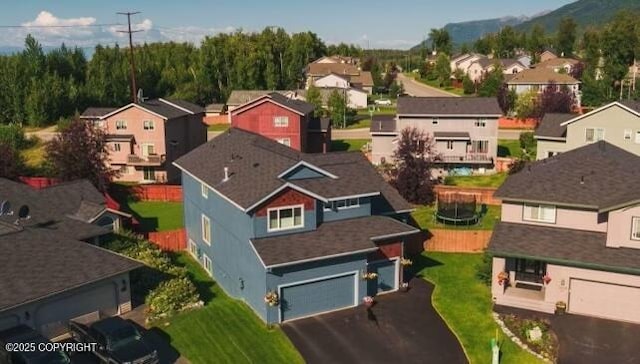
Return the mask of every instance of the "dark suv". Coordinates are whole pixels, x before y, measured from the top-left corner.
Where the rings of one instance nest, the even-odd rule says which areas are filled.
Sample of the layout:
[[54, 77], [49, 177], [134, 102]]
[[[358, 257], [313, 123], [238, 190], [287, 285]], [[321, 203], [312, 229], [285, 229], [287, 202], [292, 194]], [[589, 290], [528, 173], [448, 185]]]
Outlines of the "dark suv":
[[[0, 332], [0, 363], [17, 364], [67, 364], [71, 363], [70, 359], [64, 352], [56, 351], [39, 351], [39, 344], [46, 344], [51, 342], [33, 329], [25, 325], [21, 325], [16, 327]], [[11, 350], [7, 350], [7, 344], [15, 346]]]

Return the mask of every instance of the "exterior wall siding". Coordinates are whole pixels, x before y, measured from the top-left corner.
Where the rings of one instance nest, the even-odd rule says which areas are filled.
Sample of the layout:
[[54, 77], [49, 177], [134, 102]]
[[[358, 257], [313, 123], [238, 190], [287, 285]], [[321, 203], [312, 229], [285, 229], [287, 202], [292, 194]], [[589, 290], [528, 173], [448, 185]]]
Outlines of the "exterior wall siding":
[[392, 159], [395, 148], [394, 140], [399, 137], [395, 135], [372, 135], [372, 143], [371, 160], [373, 164], [378, 165], [384, 163], [391, 163]]
[[503, 201], [501, 222], [520, 223], [549, 227], [562, 228], [600, 232], [607, 232], [607, 213], [598, 214], [597, 211], [563, 208], [565, 207], [556, 207], [556, 220], [555, 224], [551, 223], [542, 223], [523, 220], [523, 204], [521, 204]]
[[561, 141], [537, 140], [537, 154], [536, 159], [541, 160], [549, 157], [549, 153], [563, 153], [567, 151], [567, 146], [565, 141]]
[[331, 74], [324, 77], [317, 79], [314, 83], [316, 87], [328, 87], [349, 88], [349, 81], [335, 75]]
[[[301, 151], [304, 151], [306, 147], [304, 135], [306, 132], [303, 125], [306, 120], [298, 114], [268, 101], [265, 101], [241, 112], [236, 111], [230, 113], [232, 126], [253, 132], [274, 140], [282, 138], [290, 138], [291, 148]], [[274, 117], [288, 117], [289, 121], [288, 127], [274, 127]]]
[[640, 217], [640, 205], [635, 205], [635, 206], [614, 211], [609, 213], [609, 225], [606, 246], [616, 248], [623, 247], [640, 249], [640, 240], [634, 240], [631, 238], [632, 228], [632, 221], [633, 217]]
[[[210, 189], [207, 200], [201, 194], [201, 184], [184, 172], [183, 179], [185, 226], [187, 230], [187, 238], [195, 242], [200, 254], [197, 258], [202, 265], [204, 253], [212, 262], [212, 274], [218, 283], [230, 296], [245, 300], [256, 312], [261, 318], [266, 320], [266, 309], [263, 299], [265, 292], [265, 269], [249, 242], [253, 235], [253, 219]], [[211, 245], [202, 240], [201, 219], [203, 213], [210, 219], [211, 231]]]
[[[293, 189], [289, 189], [276, 196], [266, 203], [255, 212], [253, 220], [253, 224], [254, 232], [253, 236], [257, 238], [268, 236], [274, 236], [316, 230], [316, 200]], [[268, 231], [268, 210], [272, 208], [291, 206], [304, 205], [304, 210], [303, 227], [295, 229], [290, 229], [278, 231]]]

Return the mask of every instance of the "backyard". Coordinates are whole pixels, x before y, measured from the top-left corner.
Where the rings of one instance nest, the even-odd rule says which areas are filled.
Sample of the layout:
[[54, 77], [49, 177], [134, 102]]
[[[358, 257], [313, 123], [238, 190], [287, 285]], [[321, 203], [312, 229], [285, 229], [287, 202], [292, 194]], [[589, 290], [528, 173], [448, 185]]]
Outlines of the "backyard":
[[[523, 150], [519, 140], [498, 139], [498, 157], [523, 158]], [[536, 156], [536, 144], [534, 143], [528, 153], [530, 154], [531, 158], [535, 160]]]
[[131, 189], [136, 187], [134, 185], [123, 183], [112, 183], [109, 193], [115, 198], [120, 205], [122, 211], [132, 214], [139, 223], [139, 229], [141, 232], [164, 231], [179, 229], [184, 227], [183, 206], [183, 202], [155, 201], [142, 201], [133, 196]]
[[476, 277], [477, 268], [483, 263], [483, 256], [479, 254], [430, 253], [426, 252], [414, 259], [414, 265], [417, 275], [436, 285], [432, 298], [433, 305], [459, 339], [472, 364], [482, 364], [491, 362], [490, 340], [497, 337], [501, 352], [501, 363], [540, 363], [537, 359], [523, 350], [506, 337], [498, 327], [491, 315], [492, 311], [490, 288]]
[[208, 131], [216, 131], [220, 132], [225, 131], [230, 128], [230, 124], [224, 123], [220, 124], [213, 124], [208, 126]]
[[259, 319], [247, 305], [240, 301], [230, 298], [187, 253], [179, 253], [174, 256], [176, 263], [187, 268], [191, 279], [195, 282], [201, 297], [206, 302], [203, 308], [179, 314], [167, 321], [158, 323], [158, 328], [168, 334], [171, 345], [189, 360], [194, 363], [216, 362], [237, 363], [302, 363], [303, 359], [279, 327], [269, 328]]
[[361, 151], [364, 146], [372, 140], [368, 139], [344, 139], [340, 140], [340, 139], [336, 140], [334, 139], [331, 143], [331, 151], [348, 151], [350, 152]]
[[445, 224], [436, 221], [435, 214], [436, 210], [434, 205], [429, 206], [419, 206], [411, 215], [420, 228], [424, 230], [435, 229], [452, 229], [467, 230], [471, 229], [476, 230], [492, 230], [497, 222], [500, 221], [501, 211], [501, 207], [499, 206], [487, 205], [487, 210], [482, 214], [478, 223], [470, 226]]
[[445, 186], [446, 185], [464, 187], [491, 187], [496, 188], [503, 184], [508, 175], [506, 172], [499, 173], [488, 175], [462, 176], [447, 176], [444, 181]]

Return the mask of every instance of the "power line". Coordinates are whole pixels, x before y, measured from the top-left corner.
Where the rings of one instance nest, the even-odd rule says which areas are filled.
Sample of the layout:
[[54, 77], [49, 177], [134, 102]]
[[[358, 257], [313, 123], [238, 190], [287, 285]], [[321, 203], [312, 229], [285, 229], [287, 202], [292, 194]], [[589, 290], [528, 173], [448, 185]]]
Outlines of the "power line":
[[136, 84], [135, 69], [134, 48], [133, 43], [132, 34], [137, 32], [141, 32], [143, 30], [131, 30], [131, 15], [139, 14], [141, 12], [119, 12], [116, 14], [123, 15], [127, 15], [128, 30], [124, 31], [120, 30], [117, 31], [123, 33], [128, 33], [129, 37], [130, 53], [131, 77], [132, 89], [131, 88], [132, 98], [132, 102], [137, 104], [137, 91]]

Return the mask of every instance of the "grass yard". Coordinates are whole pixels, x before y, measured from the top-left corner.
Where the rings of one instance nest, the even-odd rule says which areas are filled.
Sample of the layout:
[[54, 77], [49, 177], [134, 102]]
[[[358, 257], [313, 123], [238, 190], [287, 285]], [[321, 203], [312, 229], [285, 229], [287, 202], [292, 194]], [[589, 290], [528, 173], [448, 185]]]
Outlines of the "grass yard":
[[137, 201], [130, 200], [122, 204], [124, 210], [133, 214], [140, 223], [142, 230], [146, 232], [151, 231], [165, 231], [178, 229], [184, 227], [183, 218], [183, 204], [179, 202]]
[[332, 140], [331, 147], [331, 151], [348, 151], [350, 152], [361, 151], [364, 145], [371, 141], [370, 139], [345, 139], [341, 140]]
[[411, 215], [421, 229], [443, 229], [466, 230], [492, 230], [497, 222], [500, 221], [501, 211], [501, 207], [497, 206], [487, 205], [487, 211], [481, 218], [478, 224], [468, 226], [464, 225], [453, 225], [437, 222], [434, 216], [435, 210], [435, 206], [419, 206]]
[[507, 173], [505, 172], [488, 175], [464, 176], [447, 176], [444, 181], [445, 185], [457, 186], [464, 187], [499, 187], [504, 182], [507, 177]]
[[180, 253], [175, 256], [177, 264], [186, 266], [202, 297], [206, 303], [203, 308], [180, 314], [172, 318], [166, 323], [160, 323], [157, 327], [168, 335], [172, 346], [193, 363], [303, 363], [303, 359], [282, 331], [277, 327], [269, 329], [253, 312], [245, 303], [228, 297], [223, 291], [187, 253]]
[[208, 131], [225, 131], [230, 128], [230, 124], [226, 124], [213, 124], [208, 126]]
[[491, 362], [490, 340], [498, 335], [498, 340], [501, 350], [501, 364], [517, 363], [521, 364], [540, 363], [539, 360], [521, 349], [509, 339], [505, 337], [491, 316], [492, 304], [489, 287], [476, 278], [476, 268], [482, 261], [482, 255], [478, 254], [425, 253], [414, 260], [414, 267], [419, 269], [418, 275], [436, 285], [432, 299], [433, 305], [459, 339], [472, 364], [482, 364]]
[[513, 157], [518, 158], [522, 156], [522, 151], [519, 140], [514, 140], [498, 139], [498, 157]]
[[[374, 112], [373, 111], [373, 115], [395, 115], [398, 109], [394, 106], [375, 106], [376, 108]], [[370, 116], [371, 114], [369, 110], [367, 109], [360, 109], [357, 111], [357, 115], [366, 116]]]
[[41, 168], [45, 160], [45, 143], [37, 139], [29, 148], [19, 151], [24, 159], [25, 164], [29, 169], [38, 170]]
[[435, 88], [460, 96], [465, 96], [462, 88], [456, 88], [448, 86], [442, 87], [440, 87], [438, 81], [436, 80], [429, 80], [422, 78], [416, 77], [415, 80], [422, 83]]
[[370, 128], [371, 124], [371, 119], [369, 118], [363, 118], [348, 125], [346, 129], [351, 129]]

